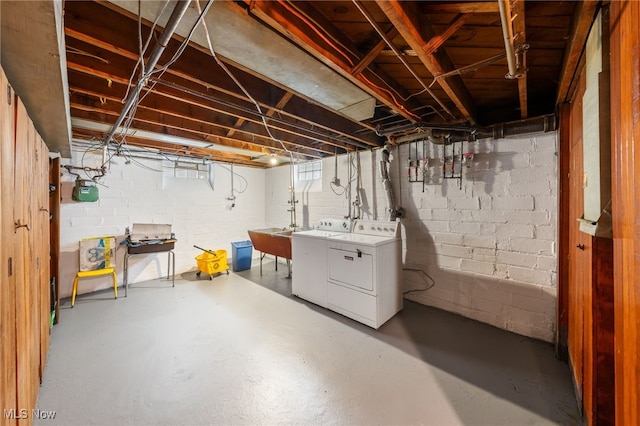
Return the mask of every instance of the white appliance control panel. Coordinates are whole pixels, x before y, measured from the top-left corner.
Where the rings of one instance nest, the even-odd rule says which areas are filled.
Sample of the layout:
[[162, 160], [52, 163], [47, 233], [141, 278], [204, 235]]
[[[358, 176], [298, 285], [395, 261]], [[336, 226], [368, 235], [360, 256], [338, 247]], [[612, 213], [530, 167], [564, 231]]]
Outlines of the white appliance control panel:
[[346, 232], [351, 232], [352, 226], [352, 221], [348, 219], [323, 219], [319, 221], [316, 229], [325, 231]]
[[356, 220], [353, 227], [353, 234], [360, 234], [380, 236], [384, 236], [392, 238], [396, 238], [400, 236], [400, 222], [396, 221], [378, 221], [360, 220]]

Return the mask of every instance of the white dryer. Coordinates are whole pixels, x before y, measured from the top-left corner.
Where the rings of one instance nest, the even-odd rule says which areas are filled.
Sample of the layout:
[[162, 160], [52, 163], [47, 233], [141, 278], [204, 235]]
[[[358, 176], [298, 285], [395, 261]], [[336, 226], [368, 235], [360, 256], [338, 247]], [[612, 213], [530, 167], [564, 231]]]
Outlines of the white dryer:
[[344, 219], [322, 219], [316, 229], [292, 233], [292, 265], [293, 269], [292, 280], [292, 294], [322, 307], [327, 308], [327, 239], [332, 236], [341, 235], [351, 231], [351, 221]]
[[403, 305], [401, 283], [401, 242], [399, 230], [399, 222], [390, 222], [357, 220], [354, 224], [352, 233], [328, 237], [328, 276], [327, 307], [332, 310], [376, 329], [402, 309]]

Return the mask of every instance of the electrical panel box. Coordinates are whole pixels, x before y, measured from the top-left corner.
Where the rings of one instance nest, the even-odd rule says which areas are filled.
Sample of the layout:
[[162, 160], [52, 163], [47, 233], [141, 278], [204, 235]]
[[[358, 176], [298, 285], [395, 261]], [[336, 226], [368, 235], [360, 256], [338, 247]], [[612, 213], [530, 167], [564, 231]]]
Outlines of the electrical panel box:
[[87, 238], [80, 240], [79, 260], [80, 262], [80, 271], [87, 271], [103, 269], [113, 267], [116, 265], [116, 258], [115, 254], [117, 246], [115, 237], [109, 236], [104, 237]]

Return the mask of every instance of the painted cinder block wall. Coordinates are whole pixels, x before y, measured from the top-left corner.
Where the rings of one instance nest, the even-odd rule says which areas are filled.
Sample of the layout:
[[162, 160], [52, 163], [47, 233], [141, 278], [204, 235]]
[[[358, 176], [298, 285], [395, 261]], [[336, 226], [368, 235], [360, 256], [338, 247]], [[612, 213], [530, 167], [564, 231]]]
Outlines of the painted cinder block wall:
[[[406, 213], [402, 219], [404, 268], [423, 270], [429, 277], [419, 272], [407, 271], [403, 273], [405, 291], [423, 289], [435, 283], [429, 290], [406, 293], [405, 298], [469, 317], [514, 332], [546, 341], [553, 341], [556, 326], [557, 214], [557, 136], [554, 132], [499, 140], [487, 139], [464, 146], [463, 152], [473, 152], [475, 156], [469, 167], [463, 167], [462, 189], [457, 180], [443, 180], [441, 166], [442, 146], [427, 144], [427, 155], [431, 165], [425, 185], [408, 182], [406, 167], [411, 147], [408, 143], [392, 150], [394, 158], [390, 170], [396, 196]], [[305, 227], [314, 226], [321, 218], [340, 217], [348, 215], [348, 203], [345, 196], [335, 195], [329, 184], [334, 175], [334, 159], [324, 159], [322, 191], [306, 191], [298, 184], [298, 225]], [[379, 175], [380, 150], [360, 154], [365, 204], [362, 218], [386, 220], [386, 201]], [[287, 226], [290, 222], [288, 207], [289, 167], [278, 167], [267, 173], [266, 226]], [[347, 180], [347, 156], [338, 157], [338, 175], [343, 185]], [[422, 143], [418, 152], [422, 158]]]
[[[406, 144], [392, 150], [391, 176], [396, 195], [405, 211], [402, 226], [404, 268], [423, 270], [430, 276], [408, 270], [403, 273], [405, 290], [420, 290], [436, 282], [431, 289], [405, 294], [407, 299], [434, 306], [525, 335], [552, 342], [555, 330], [556, 280], [556, 240], [557, 204], [556, 133], [547, 133], [507, 139], [479, 141], [463, 148], [475, 153], [474, 161], [463, 172], [462, 190], [456, 180], [443, 180], [440, 159], [442, 147], [428, 144], [428, 156], [434, 159], [425, 185], [407, 182], [406, 169], [410, 146]], [[282, 166], [264, 170], [237, 166], [233, 169], [250, 183], [245, 192], [237, 195], [236, 206], [230, 209], [230, 174], [227, 165], [214, 164], [214, 190], [206, 180], [163, 178], [160, 161], [139, 159], [144, 168], [115, 157], [100, 189], [100, 200], [95, 203], [71, 202], [72, 179], [65, 171], [61, 215], [61, 297], [70, 296], [72, 281], [78, 266], [78, 241], [82, 238], [113, 234], [123, 239], [125, 228], [135, 223], [171, 223], [178, 239], [176, 246], [176, 270], [178, 274], [196, 269], [194, 256], [202, 253], [192, 245], [231, 251], [230, 242], [248, 239], [247, 229], [276, 226], [287, 227], [291, 221], [289, 209], [289, 166]], [[346, 216], [350, 212], [346, 194], [338, 195], [332, 191], [330, 182], [334, 176], [334, 157], [323, 160], [323, 180], [320, 188], [297, 183], [297, 224], [303, 228], [313, 227], [322, 218]], [[379, 175], [380, 150], [361, 152], [363, 218], [386, 220], [386, 201]], [[156, 278], [166, 273], [166, 254], [135, 256], [131, 258], [130, 281], [134, 283]], [[82, 281], [80, 293], [110, 288], [110, 280], [101, 277]], [[348, 182], [347, 156], [338, 156], [338, 176], [343, 186]], [[84, 157], [84, 165], [94, 167], [102, 162], [100, 158], [89, 154]], [[122, 280], [123, 249], [117, 253], [118, 280]], [[81, 153], [74, 153], [73, 164], [81, 165]], [[242, 189], [242, 178], [235, 177], [236, 188]], [[345, 188], [333, 188], [339, 193]]]
[[[195, 256], [203, 253], [192, 245], [209, 249], [225, 249], [231, 258], [231, 242], [248, 240], [247, 228], [264, 228], [265, 181], [265, 169], [234, 166], [235, 177], [234, 184], [236, 189], [244, 192], [236, 194], [235, 208], [227, 199], [231, 194], [231, 177], [229, 165], [215, 163], [212, 176], [213, 190], [207, 179], [168, 178], [162, 174], [162, 162], [158, 160], [134, 159], [127, 165], [123, 157], [113, 157], [108, 174], [100, 181], [105, 185], [99, 187], [100, 195], [98, 202], [76, 202], [71, 200], [72, 187], [75, 178], [62, 169], [61, 237], [60, 286], [61, 297], [70, 296], [73, 279], [78, 269], [78, 245], [81, 238], [115, 235], [120, 241], [124, 239], [125, 229], [135, 223], [171, 224], [178, 241], [175, 245], [176, 277], [182, 272], [197, 270]], [[167, 276], [167, 253], [131, 256], [129, 263], [129, 284]], [[107, 276], [80, 280], [79, 294], [110, 288], [112, 284]], [[73, 159], [63, 159], [63, 164], [82, 165], [88, 167], [99, 167], [102, 161], [100, 156], [73, 151]], [[116, 252], [118, 279], [121, 284], [125, 248], [121, 247]]]

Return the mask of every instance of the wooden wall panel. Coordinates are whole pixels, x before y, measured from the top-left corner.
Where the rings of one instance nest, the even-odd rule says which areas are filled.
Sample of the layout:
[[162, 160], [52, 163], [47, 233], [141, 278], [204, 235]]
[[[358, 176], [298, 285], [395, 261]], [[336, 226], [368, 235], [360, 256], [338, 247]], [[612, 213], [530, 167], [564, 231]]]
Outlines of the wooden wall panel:
[[593, 285], [592, 292], [593, 296], [592, 301], [593, 323], [592, 344], [594, 357], [591, 364], [593, 381], [593, 401], [591, 415], [592, 424], [605, 425], [614, 425], [615, 413], [614, 335], [614, 299], [613, 276], [613, 240], [608, 238], [592, 237], [594, 254], [592, 266]]
[[[0, 408], [12, 409], [17, 407], [16, 370], [15, 299], [15, 274], [10, 265], [13, 261], [13, 244], [14, 234], [13, 211], [15, 109], [16, 98], [3, 72], [0, 68], [0, 135], [0, 233], [3, 237], [0, 243], [0, 386], [2, 390], [0, 394]], [[15, 420], [5, 418], [4, 414], [0, 420], [0, 425], [15, 425]]]
[[40, 382], [41, 340], [41, 322], [40, 305], [41, 292], [39, 264], [46, 254], [42, 253], [41, 244], [42, 237], [40, 224], [42, 216], [38, 206], [38, 187], [41, 183], [41, 174], [37, 171], [39, 137], [23, 105], [18, 99], [16, 117], [14, 189], [13, 203], [14, 211], [14, 221], [19, 221], [21, 226], [14, 228], [14, 255], [16, 290], [16, 371], [18, 408], [26, 409], [29, 414], [35, 406]]
[[614, 280], [616, 421], [618, 425], [640, 425], [640, 306], [640, 51], [640, 2], [632, 1], [611, 2], [610, 26], [611, 32], [611, 101], [612, 123], [612, 166], [614, 258]]
[[0, 425], [32, 424], [32, 411], [36, 406], [38, 391], [49, 345], [49, 208], [49, 152], [30, 119], [24, 106], [10, 88], [4, 74], [0, 71], [0, 200], [0, 227], [2, 237], [0, 243], [0, 346]]

